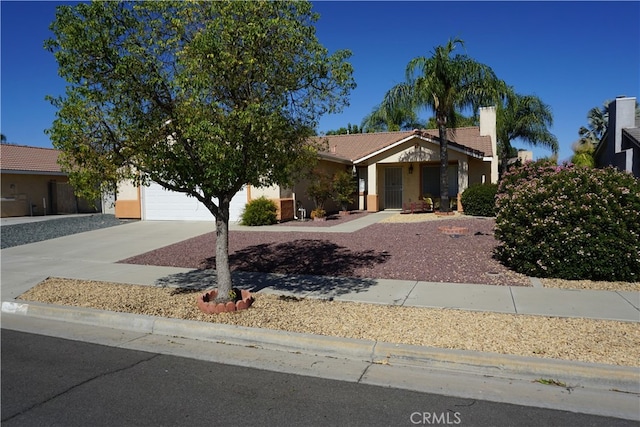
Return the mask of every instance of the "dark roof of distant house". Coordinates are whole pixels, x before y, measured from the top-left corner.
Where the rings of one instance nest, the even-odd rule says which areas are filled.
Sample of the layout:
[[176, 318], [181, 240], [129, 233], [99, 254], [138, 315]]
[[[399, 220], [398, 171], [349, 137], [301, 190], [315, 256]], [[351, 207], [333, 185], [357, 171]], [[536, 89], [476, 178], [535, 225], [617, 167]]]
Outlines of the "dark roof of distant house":
[[625, 128], [622, 130], [635, 144], [636, 145], [640, 146], [640, 111], [639, 113], [637, 109], [636, 111], [635, 122], [635, 127], [631, 128]]
[[55, 149], [29, 146], [8, 144], [0, 144], [0, 169], [4, 172], [12, 171], [45, 173], [46, 172], [58, 174], [62, 173], [60, 166], [57, 162], [60, 151]]
[[637, 145], [640, 145], [640, 144], [637, 143], [640, 142], [640, 130], [639, 126], [634, 128], [629, 128], [623, 129], [623, 132], [627, 134], [629, 137], [635, 141]]
[[[437, 129], [429, 129], [427, 130], [419, 130], [392, 132], [364, 133], [341, 135], [321, 136], [316, 139], [328, 142], [328, 151], [323, 154], [329, 157], [335, 157], [353, 161], [361, 159], [391, 146], [396, 143], [413, 136], [425, 138], [439, 144], [439, 134]], [[490, 136], [480, 136], [479, 127], [464, 127], [453, 130], [447, 129], [449, 146], [457, 147], [483, 157], [493, 155]]]

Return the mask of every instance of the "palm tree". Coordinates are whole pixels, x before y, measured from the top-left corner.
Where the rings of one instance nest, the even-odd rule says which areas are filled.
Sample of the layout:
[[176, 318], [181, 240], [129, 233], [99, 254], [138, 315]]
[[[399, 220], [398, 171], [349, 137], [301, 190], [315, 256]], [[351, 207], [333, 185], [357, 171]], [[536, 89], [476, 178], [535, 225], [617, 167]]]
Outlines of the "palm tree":
[[435, 47], [431, 57], [418, 57], [410, 61], [406, 69], [406, 83], [397, 84], [386, 95], [380, 108], [408, 108], [415, 111], [425, 108], [434, 111], [439, 131], [440, 147], [440, 186], [441, 210], [446, 212], [450, 211], [448, 188], [448, 152], [447, 127], [455, 129], [457, 122], [456, 110], [461, 111], [470, 107], [475, 111], [481, 106], [485, 106], [496, 102], [504, 92], [506, 84], [497, 78], [490, 66], [479, 63], [466, 55], [460, 54], [452, 56], [453, 51], [457, 45], [464, 46], [462, 39], [449, 39], [447, 45]]
[[397, 131], [404, 130], [408, 130], [425, 127], [418, 120], [417, 114], [413, 109], [402, 106], [393, 106], [393, 108], [389, 105], [380, 105], [374, 109], [371, 113], [364, 118], [361, 125], [363, 132]]
[[0, 134], [0, 142], [2, 143], [6, 143], [7, 141], [7, 139], [5, 135], [4, 134]]
[[590, 143], [596, 146], [604, 135], [608, 126], [608, 117], [609, 113], [608, 108], [610, 101], [605, 101], [604, 105], [600, 108], [594, 107], [588, 112], [587, 117], [588, 123], [587, 127], [581, 126], [578, 132], [580, 137], [579, 144]]
[[[456, 111], [455, 113], [456, 115], [455, 123], [457, 128], [462, 127], [477, 127], [479, 124], [479, 116], [475, 115], [468, 117]], [[426, 129], [437, 129], [438, 127], [435, 117], [430, 117], [426, 124]]]
[[504, 102], [498, 104], [496, 122], [498, 152], [502, 165], [502, 172], [506, 171], [509, 158], [512, 151], [511, 141], [518, 138], [534, 146], [543, 146], [552, 150], [553, 154], [557, 154], [559, 148], [557, 139], [547, 128], [553, 124], [553, 118], [550, 107], [534, 95], [521, 95], [514, 92], [513, 88], [508, 88]]

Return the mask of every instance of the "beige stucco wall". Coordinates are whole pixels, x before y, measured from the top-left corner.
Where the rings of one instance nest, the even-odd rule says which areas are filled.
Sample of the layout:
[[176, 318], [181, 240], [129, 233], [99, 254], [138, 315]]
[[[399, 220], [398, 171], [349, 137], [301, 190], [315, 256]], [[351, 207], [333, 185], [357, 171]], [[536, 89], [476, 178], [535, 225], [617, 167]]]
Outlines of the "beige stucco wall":
[[280, 198], [280, 187], [276, 185], [266, 187], [251, 187], [251, 199], [257, 199], [261, 197], [266, 197], [264, 198], [275, 200]]
[[129, 181], [123, 181], [118, 184], [118, 193], [114, 208], [114, 213], [117, 218], [136, 219], [142, 219], [141, 210], [142, 212], [141, 205], [140, 188]]
[[[307, 213], [307, 217], [309, 217], [310, 213], [315, 207], [314, 201], [308, 196], [307, 191], [310, 181], [308, 178], [303, 178], [296, 183], [293, 188], [293, 192], [297, 203], [300, 203]], [[332, 177], [337, 171], [351, 171], [351, 167], [341, 163], [332, 162], [325, 160], [320, 160], [317, 165], [316, 169], [322, 171]], [[325, 204], [325, 210], [328, 212], [338, 212], [341, 208], [332, 200], [327, 200]], [[354, 202], [350, 208], [353, 209], [357, 208], [357, 196], [354, 196]], [[295, 215], [299, 215], [297, 211]]]
[[492, 170], [492, 166], [490, 162], [479, 160], [481, 159], [469, 159], [469, 177], [468, 186], [479, 183], [487, 183], [491, 182]]
[[[386, 209], [384, 197], [385, 193], [385, 168], [390, 167], [403, 167], [403, 193], [402, 204], [420, 200], [423, 194], [421, 178], [421, 167], [426, 164], [439, 164], [439, 145], [416, 137], [408, 140], [392, 149], [379, 154], [367, 160], [369, 164], [367, 168], [368, 195], [377, 197], [367, 197], [368, 204], [367, 209], [371, 211], [382, 210]], [[482, 175], [486, 175], [488, 180], [491, 174], [491, 163], [472, 158], [455, 148], [449, 148], [448, 153], [449, 164], [458, 164], [458, 187], [461, 192], [477, 179], [480, 180]], [[413, 165], [413, 173], [409, 173], [409, 167]], [[372, 201], [377, 201], [377, 207], [371, 205]], [[475, 175], [471, 176], [470, 172]]]
[[[51, 201], [49, 195], [49, 182], [54, 181], [62, 183], [67, 183], [69, 179], [65, 176], [57, 175], [40, 175], [3, 173], [1, 177], [1, 217], [15, 216], [40, 215], [45, 214], [45, 204], [47, 209], [46, 213], [50, 213], [51, 205]], [[33, 211], [30, 209], [33, 205]]]

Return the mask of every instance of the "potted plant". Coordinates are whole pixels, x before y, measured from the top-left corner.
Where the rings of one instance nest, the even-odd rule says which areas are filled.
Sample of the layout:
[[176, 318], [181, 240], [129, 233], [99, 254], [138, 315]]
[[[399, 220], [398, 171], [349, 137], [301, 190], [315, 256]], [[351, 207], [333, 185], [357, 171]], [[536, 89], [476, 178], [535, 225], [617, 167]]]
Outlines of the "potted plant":
[[321, 208], [317, 208], [311, 211], [311, 218], [315, 221], [326, 221], [326, 211]]

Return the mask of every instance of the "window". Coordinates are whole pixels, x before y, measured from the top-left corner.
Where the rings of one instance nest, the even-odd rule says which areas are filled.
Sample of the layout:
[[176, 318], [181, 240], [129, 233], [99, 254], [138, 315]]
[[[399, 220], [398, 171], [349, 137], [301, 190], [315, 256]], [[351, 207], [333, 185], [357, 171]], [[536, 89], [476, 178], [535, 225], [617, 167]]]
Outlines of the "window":
[[[440, 168], [439, 164], [431, 164], [422, 166], [422, 194], [430, 194], [435, 198], [440, 198]], [[458, 191], [458, 164], [450, 164], [448, 167], [448, 190], [450, 198], [457, 197]]]

